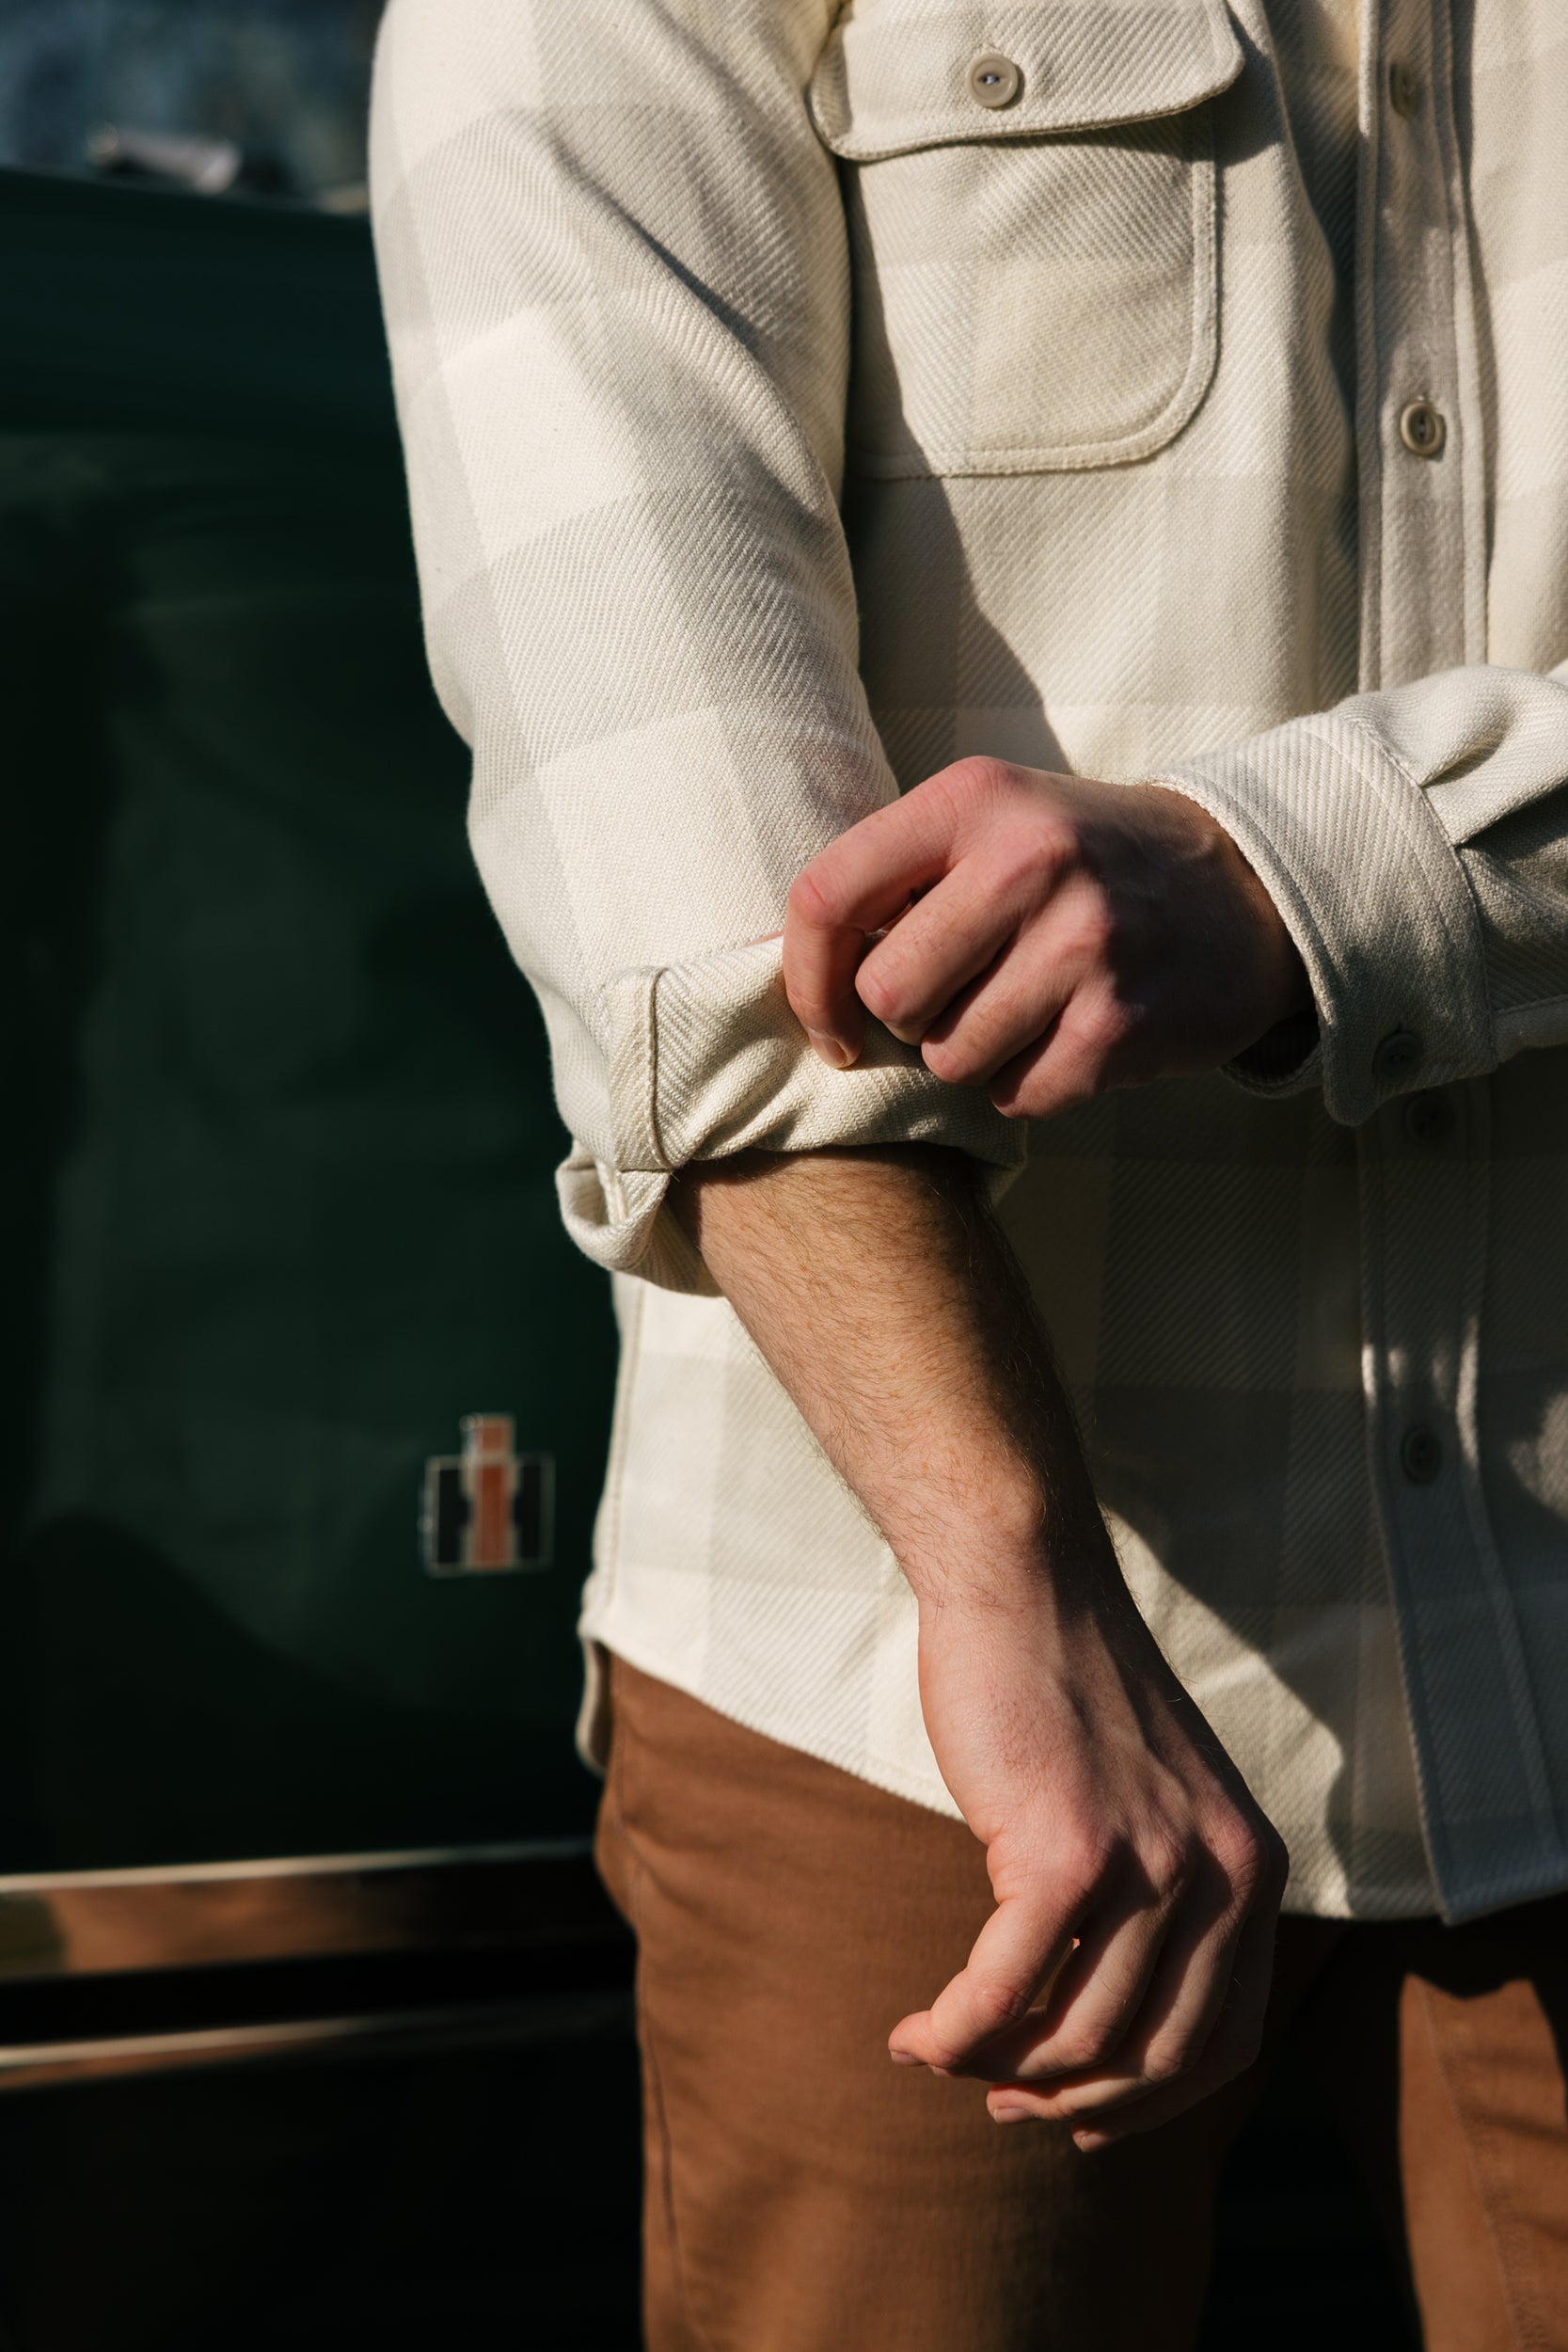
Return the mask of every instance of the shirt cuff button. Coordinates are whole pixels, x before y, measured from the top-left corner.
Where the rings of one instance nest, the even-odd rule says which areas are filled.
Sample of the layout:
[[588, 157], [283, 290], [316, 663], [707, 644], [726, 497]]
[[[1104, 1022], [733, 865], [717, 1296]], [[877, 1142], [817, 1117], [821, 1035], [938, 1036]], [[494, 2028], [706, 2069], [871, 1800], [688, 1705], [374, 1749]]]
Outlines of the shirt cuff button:
[[1412, 1030], [1399, 1029], [1385, 1037], [1377, 1046], [1372, 1057], [1372, 1073], [1377, 1083], [1390, 1088], [1397, 1087], [1411, 1076], [1421, 1061], [1424, 1050], [1421, 1039]]

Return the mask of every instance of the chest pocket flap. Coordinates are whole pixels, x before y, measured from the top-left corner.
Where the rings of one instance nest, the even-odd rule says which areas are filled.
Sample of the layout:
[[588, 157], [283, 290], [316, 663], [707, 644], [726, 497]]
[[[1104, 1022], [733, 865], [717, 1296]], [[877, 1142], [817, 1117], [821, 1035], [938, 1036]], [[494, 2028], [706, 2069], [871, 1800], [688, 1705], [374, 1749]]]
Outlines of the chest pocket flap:
[[1212, 377], [1217, 350], [1216, 193], [1209, 102], [1237, 79], [1243, 57], [1223, 0], [1047, 0], [986, 8], [934, 0], [850, 0], [814, 73], [809, 103], [820, 137], [844, 163], [855, 278], [856, 347], [850, 419], [851, 463], [872, 475], [1030, 472], [1130, 463], [1165, 445], [1195, 412]]

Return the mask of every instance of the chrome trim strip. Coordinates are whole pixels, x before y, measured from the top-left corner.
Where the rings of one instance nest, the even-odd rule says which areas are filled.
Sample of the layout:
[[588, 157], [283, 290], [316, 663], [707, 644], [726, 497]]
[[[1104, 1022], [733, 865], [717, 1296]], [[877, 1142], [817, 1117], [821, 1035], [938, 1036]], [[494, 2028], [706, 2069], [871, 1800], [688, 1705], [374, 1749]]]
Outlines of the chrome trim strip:
[[427, 1868], [451, 1864], [523, 1863], [578, 1858], [593, 1853], [592, 1836], [356, 1853], [0, 1875], [0, 1896], [103, 1887], [209, 1883], [281, 1877], [340, 1875]]
[[629, 1992], [612, 1991], [539, 1997], [521, 2005], [437, 2009], [44, 2043], [0, 2046], [0, 2096], [28, 2087], [27, 2076], [55, 2081], [107, 2073], [150, 2071], [162, 2065], [261, 2058], [273, 2054], [330, 2052], [341, 2045], [344, 2057], [385, 2043], [422, 2042], [521, 2044], [610, 2027], [630, 2029], [634, 2011]]

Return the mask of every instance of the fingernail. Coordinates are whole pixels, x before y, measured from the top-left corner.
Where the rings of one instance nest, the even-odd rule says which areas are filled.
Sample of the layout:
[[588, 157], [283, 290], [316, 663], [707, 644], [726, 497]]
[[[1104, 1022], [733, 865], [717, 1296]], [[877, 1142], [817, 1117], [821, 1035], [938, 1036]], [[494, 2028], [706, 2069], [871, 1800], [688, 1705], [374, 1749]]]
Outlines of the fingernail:
[[807, 1033], [816, 1053], [831, 1068], [841, 1070], [849, 1066], [854, 1057], [836, 1037], [809, 1029]]
[[1112, 2135], [1085, 2129], [1071, 2134], [1075, 2144], [1082, 2153], [1092, 2153], [1112, 2143]]
[[894, 2063], [905, 2067], [920, 2067], [924, 2062], [915, 2054], [902, 2049], [894, 2048], [890, 2050], [890, 2056]]
[[992, 2120], [999, 2124], [1006, 2124], [1028, 2120], [1029, 2110], [1017, 2106], [991, 2106], [989, 2110]]

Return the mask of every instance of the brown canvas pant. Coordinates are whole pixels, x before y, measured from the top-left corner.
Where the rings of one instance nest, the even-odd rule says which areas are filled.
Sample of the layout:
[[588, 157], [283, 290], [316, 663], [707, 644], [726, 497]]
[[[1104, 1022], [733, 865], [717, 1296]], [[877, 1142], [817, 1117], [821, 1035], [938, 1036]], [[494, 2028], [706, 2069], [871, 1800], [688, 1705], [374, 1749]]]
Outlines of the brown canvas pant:
[[[646, 2307], [649, 2352], [1180, 2352], [1193, 2344], [1205, 2286], [1217, 2169], [1258, 2089], [1251, 2076], [1159, 2132], [1085, 2156], [1058, 2126], [991, 2123], [981, 2086], [894, 2068], [884, 2050], [888, 2030], [958, 1968], [991, 1902], [980, 1848], [965, 1829], [733, 1724], [683, 1694], [614, 1661], [612, 1751], [599, 1838], [600, 1869], [638, 1935], [647, 2150]], [[1568, 1900], [1557, 1899], [1463, 1927], [1283, 1922], [1272, 2031], [1291, 2017], [1395, 2228], [1402, 2218], [1430, 2352], [1568, 2352], [1568, 2137], [1562, 2054], [1568, 2025]]]

